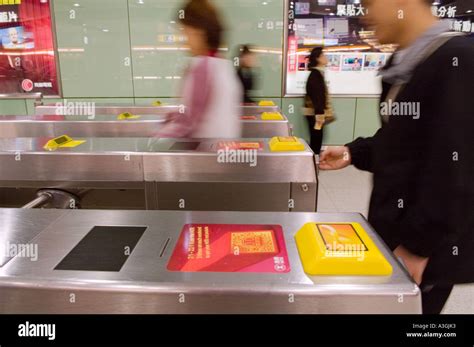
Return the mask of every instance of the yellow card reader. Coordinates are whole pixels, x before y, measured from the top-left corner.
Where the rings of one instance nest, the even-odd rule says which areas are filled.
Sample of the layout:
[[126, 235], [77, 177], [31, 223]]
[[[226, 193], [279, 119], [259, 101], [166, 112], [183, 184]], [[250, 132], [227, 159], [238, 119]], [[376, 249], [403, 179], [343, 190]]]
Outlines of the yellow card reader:
[[356, 275], [370, 275], [387, 276], [391, 275], [393, 270], [390, 264], [360, 224], [356, 223], [307, 223], [296, 233], [295, 238], [301, 261], [306, 274], [315, 276], [342, 275], [352, 276]]
[[278, 112], [263, 112], [261, 116], [261, 119], [264, 120], [284, 120], [284, 118], [282, 114]]
[[52, 151], [56, 150], [59, 148], [73, 148], [78, 146], [86, 142], [85, 140], [74, 140], [70, 137], [66, 135], [63, 135], [56, 138], [49, 140], [43, 148], [47, 150]]
[[304, 151], [305, 149], [305, 145], [296, 137], [291, 136], [289, 137], [273, 137], [269, 142], [270, 150], [274, 152], [295, 151]]

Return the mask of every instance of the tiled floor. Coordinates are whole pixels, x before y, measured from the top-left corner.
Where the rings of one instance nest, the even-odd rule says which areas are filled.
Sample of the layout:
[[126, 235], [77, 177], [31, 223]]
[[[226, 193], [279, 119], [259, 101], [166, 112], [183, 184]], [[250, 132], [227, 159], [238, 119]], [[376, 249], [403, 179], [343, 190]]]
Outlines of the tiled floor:
[[[337, 171], [321, 171], [320, 176], [318, 206], [318, 212], [357, 212], [362, 214], [367, 218], [368, 212], [368, 207], [372, 185], [370, 173], [360, 171], [352, 166], [345, 169]], [[467, 313], [474, 314], [474, 283], [467, 285], [456, 285], [442, 313]]]

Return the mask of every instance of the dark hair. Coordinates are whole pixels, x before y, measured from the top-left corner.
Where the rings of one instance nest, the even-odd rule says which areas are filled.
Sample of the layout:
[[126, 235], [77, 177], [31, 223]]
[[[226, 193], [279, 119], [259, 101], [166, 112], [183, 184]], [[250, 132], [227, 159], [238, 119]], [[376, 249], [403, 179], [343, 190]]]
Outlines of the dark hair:
[[309, 67], [312, 68], [318, 66], [318, 61], [319, 57], [323, 54], [323, 47], [319, 46], [312, 49], [310, 56], [309, 54]]
[[239, 56], [241, 57], [245, 55], [253, 53], [251, 51], [251, 47], [248, 45], [241, 45], [239, 48]]
[[180, 17], [179, 20], [182, 24], [203, 30], [205, 32], [207, 39], [207, 43], [210, 49], [217, 50], [221, 43], [224, 28], [220, 20], [219, 14], [216, 8], [207, 0], [189, 0], [183, 9], [184, 13], [183, 17]]

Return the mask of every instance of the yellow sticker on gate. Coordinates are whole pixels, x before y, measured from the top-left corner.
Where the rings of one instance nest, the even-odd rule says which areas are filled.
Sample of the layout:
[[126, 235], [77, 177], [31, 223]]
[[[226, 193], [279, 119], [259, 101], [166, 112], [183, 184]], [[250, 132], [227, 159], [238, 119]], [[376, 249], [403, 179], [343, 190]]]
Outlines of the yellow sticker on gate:
[[130, 120], [139, 119], [140, 117], [141, 116], [134, 115], [128, 112], [126, 112], [121, 114], [116, 118], [119, 120]]
[[45, 144], [43, 148], [47, 150], [52, 151], [56, 150], [59, 148], [73, 148], [78, 146], [86, 142], [85, 140], [74, 140], [70, 137], [67, 135], [64, 135], [60, 136], [50, 140]]

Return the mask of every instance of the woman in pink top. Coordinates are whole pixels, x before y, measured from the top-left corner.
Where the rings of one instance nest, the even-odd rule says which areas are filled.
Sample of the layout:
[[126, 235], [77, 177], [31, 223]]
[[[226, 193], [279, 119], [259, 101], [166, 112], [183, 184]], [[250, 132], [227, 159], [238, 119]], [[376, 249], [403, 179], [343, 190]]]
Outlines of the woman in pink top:
[[210, 4], [208, 0], [189, 0], [183, 10], [183, 18], [179, 19], [183, 26], [192, 58], [183, 80], [182, 97], [182, 102], [185, 107], [184, 112], [171, 115], [170, 120], [157, 136], [164, 137], [215, 138], [241, 138], [241, 129], [239, 105], [242, 95], [241, 87], [236, 77], [231, 62], [217, 57], [217, 51], [222, 39], [223, 27], [220, 21], [218, 13], [214, 6]]

